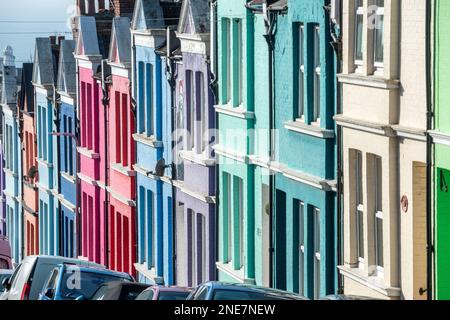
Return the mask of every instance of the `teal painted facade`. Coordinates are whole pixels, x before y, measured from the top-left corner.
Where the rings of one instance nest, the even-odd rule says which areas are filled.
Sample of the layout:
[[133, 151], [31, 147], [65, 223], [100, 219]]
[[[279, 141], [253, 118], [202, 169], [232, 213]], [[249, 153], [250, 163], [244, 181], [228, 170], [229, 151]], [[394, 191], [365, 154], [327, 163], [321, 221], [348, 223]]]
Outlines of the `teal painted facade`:
[[275, 175], [274, 242], [275, 253], [274, 262], [274, 286], [301, 294], [313, 298], [334, 293], [337, 285], [337, 247], [336, 232], [337, 228], [336, 183], [336, 127], [333, 119], [336, 109], [336, 59], [331, 43], [329, 14], [324, 8], [331, 1], [317, 0], [289, 1], [287, 13], [278, 15], [274, 59], [275, 105], [275, 126], [278, 132], [277, 147], [275, 147], [276, 158], [282, 170]]
[[218, 114], [219, 142], [215, 147], [219, 165], [218, 184], [221, 191], [219, 195], [218, 230], [219, 254], [217, 263], [219, 280], [253, 283], [260, 285], [269, 285], [269, 244], [266, 238], [269, 234], [269, 227], [267, 209], [268, 201], [269, 169], [263, 164], [269, 160], [269, 142], [268, 47], [263, 35], [265, 31], [263, 16], [254, 14], [245, 7], [246, 1], [237, 0], [229, 1], [217, 1], [218, 59], [219, 100], [216, 110]]

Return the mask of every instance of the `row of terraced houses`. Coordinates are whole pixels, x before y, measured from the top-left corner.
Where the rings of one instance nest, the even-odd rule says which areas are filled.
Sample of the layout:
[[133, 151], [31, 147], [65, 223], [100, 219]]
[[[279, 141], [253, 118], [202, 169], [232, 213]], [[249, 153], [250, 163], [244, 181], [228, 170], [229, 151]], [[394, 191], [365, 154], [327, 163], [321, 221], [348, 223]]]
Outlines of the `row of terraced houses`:
[[1, 118], [2, 150], [0, 232], [9, 238], [15, 263], [19, 263], [25, 256], [38, 254], [80, 257], [134, 275], [141, 282], [171, 285], [195, 286], [210, 279], [275, 287], [315, 298], [336, 292], [385, 299], [450, 299], [450, 92], [446, 81], [450, 79], [450, 36], [447, 31], [450, 3], [445, 0], [116, 0], [77, 0], [78, 15], [72, 19], [73, 38], [55, 37], [36, 38], [34, 60], [17, 68], [11, 46], [6, 49], [1, 60]]

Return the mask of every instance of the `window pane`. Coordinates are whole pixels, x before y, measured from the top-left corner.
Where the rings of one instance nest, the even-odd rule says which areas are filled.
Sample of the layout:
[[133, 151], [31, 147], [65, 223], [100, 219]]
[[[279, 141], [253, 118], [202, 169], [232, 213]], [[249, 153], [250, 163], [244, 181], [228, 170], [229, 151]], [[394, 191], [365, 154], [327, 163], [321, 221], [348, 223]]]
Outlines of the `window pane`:
[[298, 95], [299, 93], [298, 100], [298, 108], [296, 117], [301, 118], [304, 114], [304, 94], [305, 96], [304, 87], [304, 26], [302, 23], [299, 28], [299, 40], [298, 38], [299, 44], [298, 48], [299, 62], [299, 72], [298, 76], [299, 86]]
[[321, 69], [320, 71], [321, 66], [320, 61], [320, 29], [317, 25], [314, 30], [314, 63], [315, 67], [314, 80], [314, 105], [313, 120], [314, 122], [319, 120], [321, 111], [320, 108], [320, 90], [321, 92], [320, 83], [320, 77]]
[[299, 204], [298, 211], [298, 215], [299, 215], [298, 219], [298, 224], [299, 244], [299, 289], [298, 293], [302, 295], [304, 294], [304, 250], [304, 203], [300, 202]]
[[355, 32], [355, 60], [363, 60], [363, 50], [362, 46], [363, 38], [363, 22], [364, 18], [363, 13], [363, 1], [361, 0], [357, 0], [356, 11]]
[[376, 3], [377, 8], [376, 13], [376, 17], [374, 35], [374, 63], [383, 63], [384, 47], [383, 41], [384, 35], [383, 36], [384, 28], [384, 0], [377, 0]]

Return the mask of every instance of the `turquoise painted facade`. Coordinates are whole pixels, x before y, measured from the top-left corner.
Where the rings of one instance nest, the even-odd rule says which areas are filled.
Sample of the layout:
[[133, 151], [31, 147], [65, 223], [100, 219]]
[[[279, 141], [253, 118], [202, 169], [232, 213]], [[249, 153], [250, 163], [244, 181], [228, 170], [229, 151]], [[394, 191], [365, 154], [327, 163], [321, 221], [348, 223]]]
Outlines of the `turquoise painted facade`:
[[[220, 192], [218, 218], [218, 241], [219, 245], [217, 266], [219, 280], [226, 280], [264, 285], [269, 285], [269, 244], [265, 240], [269, 233], [268, 216], [266, 210], [268, 196], [263, 195], [269, 184], [269, 173], [262, 163], [268, 160], [269, 131], [268, 78], [268, 48], [263, 35], [265, 30], [263, 16], [255, 15], [245, 7], [246, 1], [237, 0], [229, 1], [217, 1], [218, 59], [218, 71], [219, 91], [218, 104], [215, 108], [218, 115], [219, 139], [218, 144], [214, 147], [219, 165], [218, 180]], [[258, 84], [253, 80], [257, 78]]]
[[274, 285], [279, 288], [297, 292], [311, 298], [334, 293], [337, 285], [337, 244], [336, 230], [337, 226], [336, 185], [336, 128], [333, 119], [336, 109], [336, 60], [331, 41], [329, 13], [323, 8], [331, 2], [327, 0], [309, 0], [299, 1], [289, 0], [287, 13], [278, 15], [274, 59], [275, 107], [275, 124], [278, 134], [276, 157], [281, 169], [275, 176], [274, 245], [275, 249], [274, 266]]

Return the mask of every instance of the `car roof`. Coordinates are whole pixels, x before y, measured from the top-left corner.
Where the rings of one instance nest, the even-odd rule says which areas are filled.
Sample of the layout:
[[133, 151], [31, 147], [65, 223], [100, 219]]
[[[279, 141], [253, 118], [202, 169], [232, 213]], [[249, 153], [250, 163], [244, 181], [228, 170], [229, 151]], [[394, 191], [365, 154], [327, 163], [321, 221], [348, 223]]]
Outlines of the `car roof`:
[[248, 284], [219, 281], [211, 281], [213, 282], [208, 282], [201, 284], [207, 286], [208, 286], [216, 290], [228, 290], [252, 292], [258, 292], [264, 294], [268, 294], [281, 296], [290, 297], [298, 299], [308, 299], [305, 297], [294, 293], [272, 288], [270, 288], [259, 286]]
[[101, 274], [118, 276], [126, 278], [131, 278], [131, 277], [128, 273], [111, 270], [103, 268], [100, 268], [96, 266], [86, 266], [75, 264], [70, 264], [64, 263], [57, 266], [60, 267], [65, 266], [67, 269], [76, 268], [82, 272], [87, 272]]
[[0, 276], [1, 274], [12, 275], [14, 271], [13, 269], [12, 269], [0, 269]]
[[159, 286], [155, 285], [157, 286], [152, 286], [146, 290], [152, 289], [153, 290], [161, 292], [188, 292], [192, 291], [192, 288], [186, 287], [168, 286]]
[[95, 266], [99, 268], [105, 268], [105, 266], [89, 261], [80, 259], [63, 257], [59, 256], [39, 255], [31, 255], [33, 256], [28, 256], [24, 259], [22, 261], [24, 262], [33, 261], [37, 259], [40, 261], [58, 262], [63, 263], [67, 262], [86, 266]]

